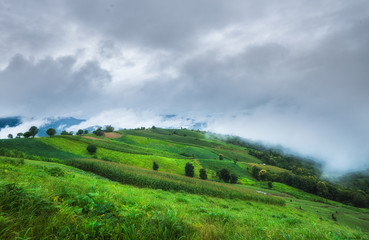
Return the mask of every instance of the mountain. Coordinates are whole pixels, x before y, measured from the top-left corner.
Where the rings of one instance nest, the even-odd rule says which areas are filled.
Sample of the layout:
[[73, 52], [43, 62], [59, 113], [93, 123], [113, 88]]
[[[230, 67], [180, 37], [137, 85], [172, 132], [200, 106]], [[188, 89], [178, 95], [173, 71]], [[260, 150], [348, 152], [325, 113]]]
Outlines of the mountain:
[[10, 127], [14, 127], [20, 125], [22, 123], [21, 118], [22, 117], [8, 117], [4, 118], [0, 118], [0, 131], [3, 128], [7, 127], [6, 126]]
[[50, 119], [49, 118], [49, 123], [46, 124], [40, 127], [39, 126], [39, 131], [37, 136], [49, 136], [46, 134], [46, 130], [50, 128], [54, 128], [57, 132], [57, 134], [59, 134], [64, 130], [72, 126], [77, 125], [85, 121], [85, 120], [73, 118], [74, 117], [66, 117], [68, 118]]

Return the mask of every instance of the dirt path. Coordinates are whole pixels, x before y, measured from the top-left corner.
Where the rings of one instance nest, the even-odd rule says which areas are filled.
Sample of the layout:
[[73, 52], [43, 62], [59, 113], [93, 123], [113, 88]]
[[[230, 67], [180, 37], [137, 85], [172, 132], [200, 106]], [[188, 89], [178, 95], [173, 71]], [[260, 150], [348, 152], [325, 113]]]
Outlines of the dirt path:
[[111, 132], [107, 132], [109, 133], [104, 133], [104, 137], [109, 138], [117, 138], [122, 137], [122, 135], [117, 133]]

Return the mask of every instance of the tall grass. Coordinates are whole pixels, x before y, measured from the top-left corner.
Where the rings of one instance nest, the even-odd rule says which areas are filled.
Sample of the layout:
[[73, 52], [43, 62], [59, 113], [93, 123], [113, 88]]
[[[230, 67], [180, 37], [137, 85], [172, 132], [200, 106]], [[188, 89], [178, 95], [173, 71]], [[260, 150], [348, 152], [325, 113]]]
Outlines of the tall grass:
[[153, 171], [116, 163], [90, 159], [81, 159], [77, 160], [67, 160], [66, 164], [70, 165], [83, 170], [88, 171], [107, 178], [111, 180], [126, 184], [143, 187], [166, 190], [169, 191], [183, 191], [195, 194], [202, 194], [224, 198], [237, 198], [243, 200], [249, 200], [278, 205], [285, 205], [285, 201], [279, 198], [271, 197], [260, 194], [241, 187], [206, 181], [182, 176], [174, 174]]

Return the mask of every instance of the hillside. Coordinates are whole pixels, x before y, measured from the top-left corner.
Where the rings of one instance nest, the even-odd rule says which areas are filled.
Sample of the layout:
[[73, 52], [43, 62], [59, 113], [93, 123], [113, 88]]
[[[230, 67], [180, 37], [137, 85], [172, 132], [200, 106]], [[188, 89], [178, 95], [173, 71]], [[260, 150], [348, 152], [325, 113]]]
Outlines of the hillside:
[[[369, 239], [369, 209], [358, 208], [327, 199], [335, 197], [330, 193], [334, 190], [358, 194], [352, 189], [338, 189], [335, 185], [319, 179], [317, 166], [307, 161], [237, 142], [222, 139], [203, 132], [183, 129], [164, 129], [154, 128], [122, 130], [100, 136], [89, 134], [78, 136], [70, 135], [0, 140], [0, 207], [0, 239], [89, 239], [93, 238], [104, 239]], [[219, 181], [223, 169], [237, 177], [236, 184]], [[185, 168], [190, 162], [193, 166], [194, 177], [185, 177]], [[367, 203], [367, 196], [364, 192], [364, 202], [359, 202], [345, 198], [350, 204]], [[90, 153], [86, 150], [88, 145], [96, 145], [96, 153]], [[207, 180], [200, 179], [200, 169], [206, 169]], [[153, 161], [159, 166], [158, 171], [153, 170]], [[321, 184], [327, 188], [326, 192], [321, 192]]]

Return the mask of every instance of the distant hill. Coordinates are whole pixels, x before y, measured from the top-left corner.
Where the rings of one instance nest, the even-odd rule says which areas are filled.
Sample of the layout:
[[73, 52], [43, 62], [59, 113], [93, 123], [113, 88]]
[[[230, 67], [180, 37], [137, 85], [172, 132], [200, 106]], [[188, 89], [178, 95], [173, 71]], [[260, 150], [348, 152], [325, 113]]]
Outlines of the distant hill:
[[80, 123], [85, 121], [85, 120], [73, 118], [74, 117], [70, 117], [66, 118], [54, 119], [50, 119], [50, 122], [47, 124], [40, 127], [39, 130], [38, 136], [47, 136], [46, 131], [46, 130], [50, 128], [54, 128], [57, 132], [57, 134], [59, 134], [64, 130], [72, 126], [80, 124]]
[[20, 125], [22, 122], [20, 117], [7, 117], [5, 118], [0, 118], [0, 129], [7, 127], [5, 126], [14, 127]]

